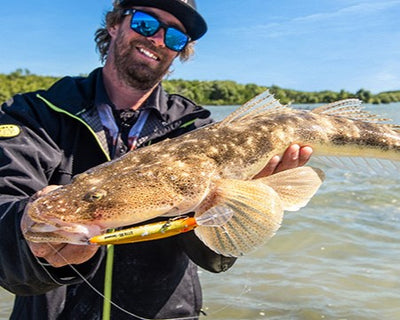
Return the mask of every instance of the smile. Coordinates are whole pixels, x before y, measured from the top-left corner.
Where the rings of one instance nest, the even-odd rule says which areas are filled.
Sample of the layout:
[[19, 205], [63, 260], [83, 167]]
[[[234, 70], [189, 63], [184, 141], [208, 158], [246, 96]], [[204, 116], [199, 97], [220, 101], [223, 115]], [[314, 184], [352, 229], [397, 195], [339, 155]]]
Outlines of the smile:
[[159, 58], [154, 54], [150, 52], [143, 48], [139, 48], [139, 51], [146, 56], [156, 61], [159, 61]]

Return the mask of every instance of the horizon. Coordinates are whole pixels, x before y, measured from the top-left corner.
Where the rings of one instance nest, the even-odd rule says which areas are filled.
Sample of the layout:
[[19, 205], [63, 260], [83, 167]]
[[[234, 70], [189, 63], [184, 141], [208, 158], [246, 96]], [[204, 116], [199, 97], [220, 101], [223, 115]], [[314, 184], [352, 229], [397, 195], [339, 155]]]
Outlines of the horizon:
[[[400, 0], [384, 0], [379, 2], [368, 0], [309, 1], [298, 3], [293, 0], [274, 1], [252, 0], [243, 5], [243, 1], [235, 0], [197, 0], [198, 7], [208, 24], [208, 33], [197, 42], [195, 57], [185, 63], [175, 62], [173, 66], [174, 71], [168, 80], [233, 81], [242, 84], [252, 83], [268, 87], [275, 85], [288, 90], [315, 92], [325, 90], [355, 92], [362, 89], [376, 93], [400, 90], [400, 28], [396, 12], [400, 12]], [[87, 0], [81, 3], [75, 0], [48, 5], [48, 1], [41, 0], [25, 3], [22, 11], [17, 3], [0, 0], [4, 14], [0, 17], [0, 34], [5, 45], [0, 54], [0, 73], [7, 74], [24, 68], [37, 75], [60, 77], [67, 75], [89, 74], [92, 69], [101, 66], [94, 42], [94, 32], [100, 26], [105, 14], [111, 7], [111, 0]]]
[[[20, 68], [8, 73], [0, 73], [1, 74], [6, 76], [11, 74], [15, 72], [19, 73], [20, 72], [22, 76], [27, 76], [31, 75], [35, 76], [40, 77], [61, 78], [60, 77], [51, 75], [45, 75], [33, 73], [29, 69], [25, 68]], [[204, 80], [192, 79], [190, 80], [178, 78], [174, 78], [172, 79], [165, 79], [162, 81], [185, 81], [189, 82], [193, 81], [206, 82], [223, 82], [227, 81], [228, 82], [232, 82], [236, 83], [240, 85], [251, 85], [255, 83], [243, 83], [232, 80], [227, 79], [223, 80]], [[258, 85], [260, 87], [266, 87], [269, 91], [274, 86], [278, 87], [280, 89], [284, 90], [300, 92], [309, 93], [318, 93], [326, 91], [329, 92], [339, 93], [341, 90], [336, 91], [328, 89], [321, 90], [317, 91], [298, 90], [294, 88], [286, 88], [276, 85], [268, 86]], [[372, 92], [366, 88], [360, 88], [355, 91], [348, 91], [344, 90], [346, 93], [355, 94], [360, 90]], [[396, 92], [400, 92], [400, 89], [396, 90], [390, 90], [373, 93], [374, 95], [384, 93]], [[79, 76], [87, 76], [87, 74], [76, 75]]]

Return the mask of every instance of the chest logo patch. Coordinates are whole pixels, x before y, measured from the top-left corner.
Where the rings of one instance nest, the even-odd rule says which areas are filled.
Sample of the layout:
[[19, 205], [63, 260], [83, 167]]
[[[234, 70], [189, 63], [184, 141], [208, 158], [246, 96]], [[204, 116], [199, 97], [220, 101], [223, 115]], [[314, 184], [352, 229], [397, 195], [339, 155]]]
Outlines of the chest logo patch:
[[10, 138], [18, 136], [21, 132], [21, 130], [19, 126], [11, 124], [6, 124], [4, 125], [0, 125], [0, 138]]

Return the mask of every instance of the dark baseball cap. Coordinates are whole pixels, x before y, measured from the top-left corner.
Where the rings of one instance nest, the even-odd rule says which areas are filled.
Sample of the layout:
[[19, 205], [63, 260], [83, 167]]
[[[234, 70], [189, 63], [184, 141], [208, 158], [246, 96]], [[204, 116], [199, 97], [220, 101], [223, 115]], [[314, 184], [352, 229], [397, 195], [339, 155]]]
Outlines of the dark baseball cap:
[[207, 30], [207, 25], [204, 19], [198, 12], [196, 7], [195, 0], [120, 0], [115, 2], [121, 7], [124, 8], [128, 8], [134, 6], [139, 6], [152, 7], [160, 9], [168, 12], [173, 15], [182, 23], [191, 39], [192, 40], [197, 40], [205, 34]]

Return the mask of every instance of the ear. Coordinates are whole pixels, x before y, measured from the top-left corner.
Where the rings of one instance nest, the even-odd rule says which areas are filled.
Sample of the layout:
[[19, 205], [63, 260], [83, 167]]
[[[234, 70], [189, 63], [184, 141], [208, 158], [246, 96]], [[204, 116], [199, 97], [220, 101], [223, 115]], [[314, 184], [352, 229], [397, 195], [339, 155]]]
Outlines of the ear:
[[116, 25], [111, 26], [107, 28], [108, 32], [111, 37], [111, 38], [115, 38], [121, 25], [120, 24], [116, 24]]

